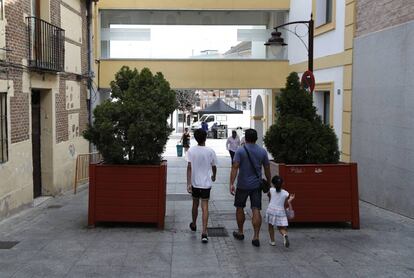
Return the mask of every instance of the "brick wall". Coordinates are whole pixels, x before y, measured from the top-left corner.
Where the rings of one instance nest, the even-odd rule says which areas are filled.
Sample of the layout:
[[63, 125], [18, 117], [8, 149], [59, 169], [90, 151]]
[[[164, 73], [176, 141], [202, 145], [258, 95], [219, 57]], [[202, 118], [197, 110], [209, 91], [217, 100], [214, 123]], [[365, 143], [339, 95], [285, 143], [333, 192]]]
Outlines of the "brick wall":
[[[11, 64], [8, 68], [8, 75], [1, 74], [0, 79], [12, 79], [14, 83], [14, 96], [10, 98], [11, 143], [16, 143], [30, 139], [30, 92], [22, 92], [22, 81], [24, 71], [29, 72], [28, 68], [22, 65], [23, 61], [28, 59], [28, 40], [27, 27], [25, 17], [31, 14], [31, 0], [5, 1], [5, 13], [7, 21], [6, 32], [6, 46], [13, 51], [7, 53], [7, 59]], [[68, 141], [68, 112], [65, 105], [66, 99], [66, 80], [77, 80], [77, 76], [70, 73], [59, 73], [59, 92], [56, 96], [55, 100], [56, 110], [56, 143]], [[61, 0], [50, 0], [50, 20], [53, 25], [61, 26], [60, 11], [61, 4], [75, 12], [82, 17], [83, 25], [83, 44], [72, 42], [81, 47], [82, 67], [82, 74], [86, 75], [88, 63], [87, 56], [87, 26], [85, 1], [82, 1], [82, 9], [80, 13], [71, 8]], [[82, 78], [81, 85], [81, 106], [79, 110], [70, 111], [70, 113], [79, 113], [80, 129], [81, 134], [86, 127], [88, 122], [87, 101], [87, 87], [86, 80]]]
[[66, 86], [65, 82], [68, 78], [60, 78], [59, 88], [59, 92], [60, 93], [55, 96], [56, 122], [56, 143], [62, 142], [68, 140], [68, 112], [66, 109]]
[[357, 37], [377, 31], [387, 28], [414, 20], [414, 0], [357, 0], [357, 24], [356, 35]]
[[24, 141], [29, 139], [29, 95], [22, 92], [22, 80], [23, 72], [25, 69], [21, 61], [27, 57], [27, 31], [24, 19], [24, 15], [30, 13], [30, 1], [5, 1], [5, 15], [7, 20], [6, 33], [6, 47], [12, 50], [11, 52], [7, 52], [7, 59], [14, 65], [8, 68], [8, 78], [14, 81], [14, 97], [10, 97], [10, 109], [11, 127], [10, 134], [12, 143]]
[[[79, 113], [79, 122], [80, 136], [86, 128], [88, 121], [87, 98], [87, 79], [82, 78], [80, 89], [80, 94], [81, 98], [80, 103], [80, 109], [67, 111], [65, 103], [66, 100], [65, 81], [75, 81], [79, 80], [76, 75], [68, 73], [64, 73], [61, 78], [59, 95], [56, 96], [56, 139], [57, 143], [68, 140], [68, 113]], [[80, 13], [64, 2], [60, 0], [54, 0], [54, 1], [60, 12], [60, 7], [61, 4], [73, 12], [82, 17], [82, 30], [84, 31], [82, 35], [82, 44], [73, 41], [67, 38], [66, 41], [81, 47], [81, 61], [82, 75], [86, 75], [88, 71], [88, 62], [87, 55], [88, 57], [87, 32], [86, 33], [87, 28], [86, 9], [85, 5], [82, 5]], [[60, 13], [59, 14], [59, 26], [60, 24]]]

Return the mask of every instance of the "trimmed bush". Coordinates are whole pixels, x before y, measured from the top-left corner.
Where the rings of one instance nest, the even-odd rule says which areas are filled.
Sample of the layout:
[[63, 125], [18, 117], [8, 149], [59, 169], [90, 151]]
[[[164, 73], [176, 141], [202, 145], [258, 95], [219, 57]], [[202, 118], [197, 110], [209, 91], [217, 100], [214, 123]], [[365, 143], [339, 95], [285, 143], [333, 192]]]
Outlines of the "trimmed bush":
[[276, 98], [276, 122], [268, 130], [264, 138], [265, 146], [272, 155], [275, 161], [279, 163], [294, 164], [308, 164], [337, 163], [339, 159], [338, 141], [334, 131], [330, 126], [322, 123], [320, 116], [316, 114], [316, 109], [313, 105], [312, 95], [302, 88], [297, 73], [293, 72], [287, 77], [286, 88], [282, 89], [281, 95]]
[[153, 75], [149, 69], [145, 68], [140, 72], [136, 69], [132, 70], [125, 65], [115, 74], [115, 80], [111, 82], [111, 97], [95, 108], [93, 125], [88, 127], [83, 136], [95, 145], [104, 158], [104, 162], [110, 164], [134, 164], [138, 165], [153, 164], [159, 164], [162, 159], [162, 154], [172, 129], [167, 124], [168, 117], [176, 108], [176, 97], [169, 84], [160, 72]]

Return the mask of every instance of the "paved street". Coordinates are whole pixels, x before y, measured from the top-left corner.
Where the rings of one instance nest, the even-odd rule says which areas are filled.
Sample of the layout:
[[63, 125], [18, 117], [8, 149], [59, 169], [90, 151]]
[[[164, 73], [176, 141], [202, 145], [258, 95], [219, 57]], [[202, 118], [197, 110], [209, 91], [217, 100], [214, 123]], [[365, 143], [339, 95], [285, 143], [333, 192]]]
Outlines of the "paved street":
[[[242, 243], [231, 237], [210, 237], [209, 244], [201, 244], [199, 232], [194, 233], [189, 230], [191, 200], [185, 190], [185, 159], [172, 156], [168, 158], [168, 194], [166, 226], [164, 231], [140, 225], [106, 225], [91, 229], [87, 229], [87, 191], [85, 186], [76, 196], [70, 192], [0, 223], [0, 241], [18, 241], [17, 245], [10, 249], [0, 250], [0, 277], [205, 277], [414, 277], [414, 220], [397, 215], [365, 203], [361, 202], [361, 230], [352, 230], [348, 225], [296, 226], [290, 229], [291, 248], [285, 249], [279, 236], [276, 246], [269, 246], [266, 226], [261, 233], [261, 248], [251, 246], [252, 227], [248, 222], [246, 226], [246, 240]], [[210, 227], [223, 226], [230, 234], [236, 227], [232, 198], [228, 193], [229, 157], [219, 157], [218, 181], [212, 191]], [[175, 141], [169, 144], [166, 154], [174, 155]], [[224, 148], [219, 141], [209, 142], [218, 148]], [[225, 153], [225, 149], [221, 149], [217, 151]]]

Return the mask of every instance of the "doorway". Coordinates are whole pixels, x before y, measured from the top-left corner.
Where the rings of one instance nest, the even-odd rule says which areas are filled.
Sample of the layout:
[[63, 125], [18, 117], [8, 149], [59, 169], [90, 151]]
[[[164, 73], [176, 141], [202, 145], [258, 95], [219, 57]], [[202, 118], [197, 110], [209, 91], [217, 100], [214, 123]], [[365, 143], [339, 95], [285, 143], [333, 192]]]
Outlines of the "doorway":
[[32, 90], [31, 97], [32, 121], [32, 148], [33, 170], [33, 186], [34, 198], [41, 196], [42, 192], [41, 164], [41, 111], [40, 98], [41, 94], [39, 90]]

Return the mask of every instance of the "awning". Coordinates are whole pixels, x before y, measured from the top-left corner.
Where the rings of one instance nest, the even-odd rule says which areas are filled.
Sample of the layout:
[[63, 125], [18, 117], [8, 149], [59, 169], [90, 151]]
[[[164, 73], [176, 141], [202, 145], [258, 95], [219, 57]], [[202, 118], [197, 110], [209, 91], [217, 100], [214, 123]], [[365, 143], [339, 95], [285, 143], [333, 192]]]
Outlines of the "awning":
[[235, 109], [228, 105], [223, 101], [221, 99], [217, 99], [216, 101], [204, 109], [197, 112], [200, 114], [242, 114], [244, 113], [240, 110]]

